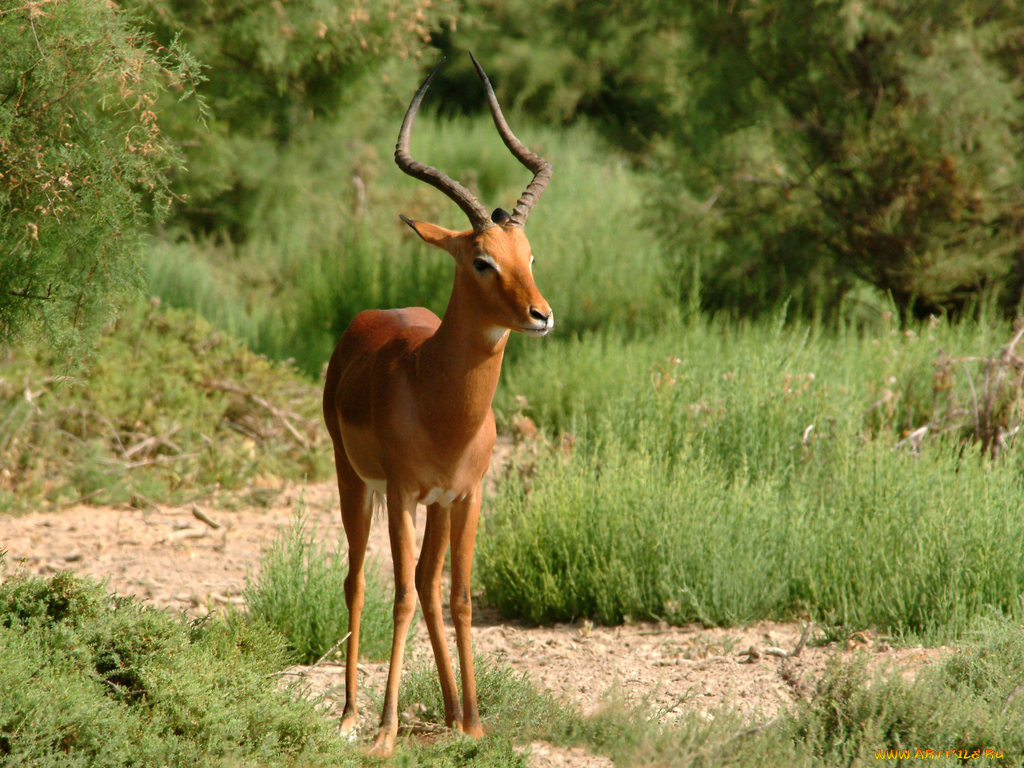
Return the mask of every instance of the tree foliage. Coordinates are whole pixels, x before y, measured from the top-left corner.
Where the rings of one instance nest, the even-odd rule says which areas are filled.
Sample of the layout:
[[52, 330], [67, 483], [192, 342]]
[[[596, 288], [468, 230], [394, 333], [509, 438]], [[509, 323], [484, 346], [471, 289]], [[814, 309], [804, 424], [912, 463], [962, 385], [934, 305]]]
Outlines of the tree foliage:
[[[0, 340], [30, 326], [72, 342], [104, 323], [117, 297], [140, 279], [134, 260], [140, 237], [171, 197], [176, 201], [171, 238], [212, 234], [236, 269], [233, 248], [273, 223], [274, 236], [295, 222], [279, 193], [281, 168], [308, 149], [310, 200], [341, 200], [360, 195], [382, 158], [372, 139], [385, 123], [391, 132], [417, 80], [442, 52], [476, 51], [487, 68], [508, 111], [521, 113], [515, 124], [593, 122], [640, 167], [655, 169], [645, 207], [656, 232], [671, 246], [681, 291], [708, 308], [754, 314], [790, 298], [806, 312], [831, 312], [848, 295], [888, 295], [906, 313], [956, 312], [985, 295], [996, 297], [1008, 312], [1019, 306], [1024, 282], [1024, 92], [1024, 10], [1009, 2], [861, 0], [739, 0], [727, 4], [629, 0], [598, 3], [528, 0], [275, 0], [121, 0], [120, 5], [82, 0], [0, 1]], [[467, 57], [458, 54], [435, 85], [428, 108], [479, 112], [484, 104]], [[208, 110], [184, 98], [201, 82]], [[342, 165], [342, 172], [318, 175], [315, 169]], [[333, 143], [338, 153], [327, 162], [322, 148]]]
[[1009, 308], [1020, 300], [1021, 261], [1024, 256], [1024, 179], [1020, 69], [1024, 44], [1024, 15], [1015, 4], [931, 1], [911, 4], [890, 0], [789, 0], [768, 4], [752, 0], [727, 4], [695, 4], [691, 9], [687, 78], [691, 88], [684, 121], [678, 123], [663, 158], [670, 172], [661, 188], [663, 230], [690, 250], [681, 258], [687, 273], [700, 272], [706, 305], [756, 311], [793, 296], [807, 309], [827, 308], [863, 281], [889, 294], [901, 310], [919, 315], [958, 310], [987, 292], [997, 293]]
[[175, 188], [185, 199], [179, 210], [187, 226], [194, 231], [226, 231], [236, 242], [247, 238], [261, 188], [273, 184], [274, 160], [287, 143], [300, 140], [320, 120], [332, 118], [340, 110], [360, 110], [379, 105], [389, 80], [389, 66], [402, 61], [411, 83], [416, 69], [409, 60], [418, 57], [430, 38], [430, 30], [447, 22], [455, 8], [450, 0], [293, 0], [284, 3], [255, 0], [204, 1], [184, 0], [126, 0], [128, 6], [152, 21], [158, 39], [166, 43], [179, 38], [204, 65], [204, 95], [210, 107], [210, 119], [203, 126], [168, 102], [163, 105], [172, 130], [185, 147], [189, 173], [177, 179]]
[[[865, 284], [888, 296], [906, 313], [956, 312], [985, 294], [995, 294], [1009, 311], [1019, 302], [1024, 273], [1021, 102], [1024, 14], [1016, 3], [935, 0], [909, 4], [893, 0], [744, 0], [728, 3], [669, 3], [662, 0], [619, 0], [609, 3], [470, 0], [455, 33], [441, 37], [441, 48], [469, 48], [484, 53], [503, 100], [544, 121], [595, 120], [616, 144], [659, 171], [650, 208], [659, 232], [674, 245], [684, 295], [696, 277], [704, 307], [756, 313], [791, 298], [807, 312], [829, 311], [848, 293]], [[473, 92], [470, 69], [463, 67], [449, 100]]]
[[[616, 144], [631, 152], [646, 151], [652, 136], [666, 133], [680, 116], [684, 89], [679, 51], [686, 38], [679, 7], [663, 0], [615, 0], [599, 3], [576, 0], [467, 0], [455, 27], [441, 31], [435, 42], [445, 53], [454, 54], [457, 49], [473, 50], [491, 74], [501, 103], [545, 123], [570, 123], [582, 117], [598, 123]], [[467, 112], [482, 110], [477, 77], [466, 56], [454, 56], [446, 80], [436, 84], [443, 103]]]
[[161, 92], [169, 87], [186, 94], [188, 61], [169, 48], [157, 47], [111, 5], [91, 0], [56, 0], [27, 2], [0, 1], [0, 323], [0, 344], [21, 335], [43, 332], [60, 350], [79, 350], [112, 315], [119, 300], [139, 284], [137, 253], [143, 229], [169, 202], [168, 174], [179, 165], [178, 153], [163, 131], [154, 107]]

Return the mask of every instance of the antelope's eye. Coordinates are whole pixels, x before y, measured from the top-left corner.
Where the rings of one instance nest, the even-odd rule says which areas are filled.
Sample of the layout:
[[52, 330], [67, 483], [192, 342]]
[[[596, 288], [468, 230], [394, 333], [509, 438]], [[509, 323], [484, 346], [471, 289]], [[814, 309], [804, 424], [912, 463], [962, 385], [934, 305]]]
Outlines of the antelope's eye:
[[494, 269], [494, 265], [489, 261], [481, 257], [476, 257], [473, 262], [473, 265], [476, 271], [481, 274], [493, 269]]

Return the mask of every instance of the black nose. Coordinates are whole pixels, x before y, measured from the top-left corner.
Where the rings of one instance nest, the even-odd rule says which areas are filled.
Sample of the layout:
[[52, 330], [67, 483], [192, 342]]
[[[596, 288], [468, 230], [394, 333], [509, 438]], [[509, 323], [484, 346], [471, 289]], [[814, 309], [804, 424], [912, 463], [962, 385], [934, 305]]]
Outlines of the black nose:
[[542, 322], [547, 322], [550, 316], [550, 311], [546, 314], [531, 306], [529, 312], [530, 316], [534, 319], [538, 320]]

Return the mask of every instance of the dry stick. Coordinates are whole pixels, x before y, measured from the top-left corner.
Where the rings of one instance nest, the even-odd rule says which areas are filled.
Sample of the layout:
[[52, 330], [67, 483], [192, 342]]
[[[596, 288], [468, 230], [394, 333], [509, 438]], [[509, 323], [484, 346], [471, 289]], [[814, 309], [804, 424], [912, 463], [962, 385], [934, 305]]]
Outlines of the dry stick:
[[740, 732], [730, 737], [725, 743], [738, 739], [748, 737], [768, 728], [776, 724], [781, 720], [781, 716], [776, 716], [756, 726], [751, 727]]
[[290, 422], [284, 413], [264, 399], [256, 395], [250, 395], [250, 398], [256, 403], [262, 406], [266, 409], [281, 422], [286, 429], [296, 440], [302, 447], [307, 449], [310, 447], [307, 440], [301, 434]]
[[809, 638], [813, 626], [813, 622], [809, 622], [804, 628], [797, 645], [789, 655], [790, 658], [794, 658], [800, 654], [805, 646]]
[[175, 449], [180, 453], [179, 447], [170, 442], [170, 438], [181, 429], [181, 424], [176, 424], [167, 432], [161, 436], [151, 436], [132, 446], [124, 452], [124, 456], [127, 460], [137, 453], [145, 450], [152, 446], [162, 444]]
[[121, 466], [125, 469], [129, 470], [150, 465], [164, 463], [171, 463], [181, 461], [199, 456], [199, 452], [193, 452], [189, 453], [180, 453], [173, 456], [157, 455], [152, 458], [133, 462], [124, 462]]
[[319, 666], [351, 636], [351, 632], [349, 632], [340, 639], [313, 664], [309, 669], [311, 671]]
[[1024, 681], [1015, 687], [1013, 691], [1009, 694], [1005, 700], [1001, 710], [1001, 714], [1005, 714], [1007, 711], [1010, 705], [1024, 690]]
[[1002, 358], [1004, 362], [1009, 362], [1009, 358], [1013, 356], [1013, 350], [1024, 335], [1024, 323], [1021, 323], [1015, 335], [1005, 348], [1002, 354]]
[[263, 398], [231, 382], [218, 380], [206, 383], [209, 388], [239, 394], [266, 409], [269, 413], [280, 421], [285, 428], [303, 448], [310, 448], [309, 443], [293, 425], [289, 420], [288, 416], [295, 418], [302, 418], [296, 414], [286, 414]]
[[108, 490], [107, 488], [99, 488], [70, 501], [62, 502], [58, 505], [62, 508], [67, 508], [84, 502]]
[[194, 517], [205, 523], [214, 529], [218, 529], [221, 527], [219, 523], [215, 521], [197, 507], [199, 506], [192, 504], [192, 513]]
[[788, 652], [781, 648], [777, 647], [768, 647], [763, 649], [762, 653], [778, 657], [784, 659], [794, 658], [800, 654], [805, 646], [813, 626], [813, 622], [809, 622], [803, 629], [801, 636], [793, 650]]
[[185, 528], [168, 534], [156, 542], [162, 544], [170, 543], [192, 539], [197, 539], [206, 537], [209, 533], [204, 529]]
[[436, 723], [410, 718], [410, 719], [399, 727], [413, 733], [447, 733], [451, 730], [446, 726]]

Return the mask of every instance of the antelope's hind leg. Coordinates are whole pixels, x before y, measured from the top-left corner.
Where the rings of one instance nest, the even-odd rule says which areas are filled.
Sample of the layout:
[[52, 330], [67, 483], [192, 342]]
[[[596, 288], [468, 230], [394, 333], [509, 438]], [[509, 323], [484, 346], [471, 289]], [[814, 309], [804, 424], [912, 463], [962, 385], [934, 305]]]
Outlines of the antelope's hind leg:
[[413, 520], [417, 495], [415, 491], [398, 490], [389, 480], [387, 498], [388, 526], [395, 580], [395, 594], [393, 614], [394, 625], [391, 655], [380, 726], [371, 751], [372, 755], [387, 757], [393, 753], [398, 729], [398, 695], [407, 636], [416, 606], [415, 561], [415, 530]]
[[351, 467], [341, 445], [335, 444], [335, 455], [341, 506], [341, 515], [347, 541], [349, 565], [344, 587], [346, 603], [349, 615], [349, 634], [347, 644], [345, 677], [346, 699], [341, 722], [341, 732], [348, 734], [353, 733], [358, 721], [357, 687], [358, 659], [361, 616], [364, 603], [365, 583], [364, 562], [372, 519], [372, 492]]

